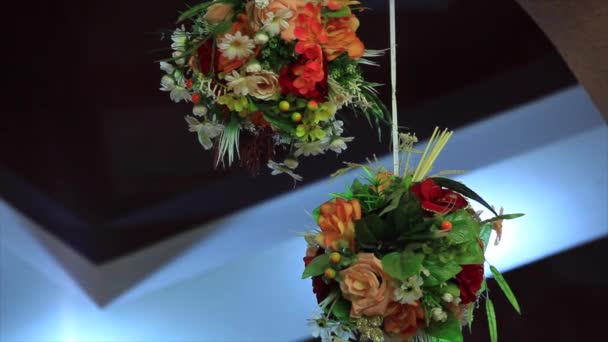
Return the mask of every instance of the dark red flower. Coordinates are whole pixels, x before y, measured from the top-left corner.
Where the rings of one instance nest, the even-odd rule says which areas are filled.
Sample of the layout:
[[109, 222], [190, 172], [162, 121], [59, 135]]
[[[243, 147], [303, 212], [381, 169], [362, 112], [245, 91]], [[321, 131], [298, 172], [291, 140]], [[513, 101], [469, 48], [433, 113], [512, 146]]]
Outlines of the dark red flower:
[[421, 183], [417, 183], [412, 186], [411, 190], [421, 202], [421, 207], [426, 210], [435, 213], [445, 214], [465, 207], [469, 204], [464, 197], [457, 193], [448, 189], [443, 188], [436, 184], [431, 178], [428, 178]]
[[[326, 101], [329, 93], [327, 84], [328, 74], [328, 65], [326, 60], [310, 60], [303, 54], [296, 63], [282, 67], [279, 77], [279, 83], [281, 87], [283, 95], [293, 94], [297, 96], [317, 101], [321, 103]], [[302, 80], [309, 81], [304, 88], [301, 84]]]
[[[318, 303], [320, 303], [329, 296], [329, 295], [333, 290], [338, 288], [337, 282], [332, 281], [328, 284], [323, 280], [322, 276], [312, 277], [313, 292], [316, 296]], [[304, 259], [305, 267], [316, 257], [325, 253], [325, 251], [323, 248], [319, 248], [315, 256], [309, 256], [302, 258]]]
[[475, 265], [463, 265], [462, 270], [456, 277], [460, 290], [461, 300], [461, 304], [467, 304], [473, 302], [477, 300], [477, 293], [480, 289], [483, 281], [484, 276], [484, 269], [482, 265], [473, 264]]
[[198, 61], [198, 65], [199, 69], [203, 74], [208, 75], [211, 69], [212, 56], [213, 50], [213, 46], [211, 40], [209, 40], [204, 44], [203, 44], [197, 49]]

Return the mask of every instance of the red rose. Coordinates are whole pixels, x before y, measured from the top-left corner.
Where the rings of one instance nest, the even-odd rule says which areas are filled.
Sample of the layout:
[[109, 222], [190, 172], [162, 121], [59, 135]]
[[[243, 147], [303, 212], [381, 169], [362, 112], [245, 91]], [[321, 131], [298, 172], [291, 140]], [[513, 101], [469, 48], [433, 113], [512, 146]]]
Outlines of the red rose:
[[[334, 280], [329, 284], [325, 283], [325, 282], [321, 276], [312, 277], [313, 292], [316, 296], [318, 303], [320, 303], [329, 296], [332, 291], [337, 288], [337, 284]], [[308, 266], [312, 260], [316, 257], [325, 253], [325, 251], [323, 248], [319, 248], [315, 256], [307, 257], [303, 257], [305, 266]]]
[[465, 207], [469, 204], [462, 196], [455, 192], [448, 189], [445, 189], [436, 184], [431, 178], [428, 178], [421, 183], [417, 183], [412, 186], [411, 190], [421, 202], [421, 207], [426, 210], [436, 213], [445, 214]]
[[456, 277], [460, 290], [461, 304], [467, 304], [476, 301], [477, 297], [477, 293], [480, 289], [483, 281], [484, 270], [483, 265], [463, 265], [462, 270]]

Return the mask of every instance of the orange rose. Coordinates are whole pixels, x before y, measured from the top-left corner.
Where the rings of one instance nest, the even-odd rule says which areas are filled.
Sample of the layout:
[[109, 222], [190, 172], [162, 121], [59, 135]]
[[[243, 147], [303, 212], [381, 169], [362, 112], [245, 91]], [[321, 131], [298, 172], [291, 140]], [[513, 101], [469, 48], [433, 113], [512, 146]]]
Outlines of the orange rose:
[[317, 222], [322, 232], [317, 235], [317, 239], [324, 248], [338, 249], [338, 242], [341, 241], [348, 243], [349, 248], [354, 249], [355, 229], [354, 221], [361, 219], [361, 208], [360, 203], [356, 200], [347, 201], [338, 197], [334, 202], [327, 202], [320, 207], [320, 215]]
[[418, 321], [424, 319], [424, 311], [420, 306], [416, 305], [401, 304], [393, 302], [388, 305], [384, 322], [384, 328], [386, 332], [393, 334], [397, 334], [403, 337], [403, 341], [410, 341], [411, 336], [415, 334], [418, 328]]
[[355, 33], [359, 26], [359, 20], [353, 15], [343, 18], [334, 18], [328, 21], [326, 28], [328, 38], [328, 42], [323, 45], [323, 47], [329, 61], [331, 61], [338, 57], [341, 53], [346, 52], [350, 58], [354, 59], [362, 57], [365, 49], [364, 45]]
[[204, 15], [204, 19], [212, 24], [216, 24], [220, 23], [229, 19], [234, 15], [233, 4], [221, 3], [217, 3], [208, 7], [206, 14]]
[[392, 280], [384, 271], [380, 260], [370, 253], [359, 253], [357, 261], [348, 268], [340, 272], [341, 279], [340, 286], [341, 291], [344, 297], [352, 303], [350, 315], [355, 318], [363, 316], [384, 316], [389, 302], [392, 298]]

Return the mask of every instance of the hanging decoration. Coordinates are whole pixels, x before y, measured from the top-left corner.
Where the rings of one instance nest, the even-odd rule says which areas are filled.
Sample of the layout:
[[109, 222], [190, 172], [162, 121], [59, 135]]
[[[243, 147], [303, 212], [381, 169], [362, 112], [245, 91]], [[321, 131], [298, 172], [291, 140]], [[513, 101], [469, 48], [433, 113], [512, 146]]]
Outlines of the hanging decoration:
[[340, 154], [355, 137], [344, 136], [345, 130], [336, 112], [346, 107], [362, 114], [371, 122], [378, 123], [384, 120], [388, 111], [378, 97], [375, 89], [378, 85], [364, 79], [360, 68], [362, 64], [376, 65], [369, 58], [381, 56], [382, 51], [368, 50], [356, 34], [360, 23], [354, 13], [364, 9], [358, 0], [217, 0], [198, 3], [180, 15], [178, 23], [182, 25], [171, 34], [173, 55], [159, 64], [165, 74], [161, 80], [161, 90], [168, 92], [172, 101], [193, 103], [192, 115], [187, 115], [186, 120], [190, 131], [197, 134], [200, 144], [207, 150], [215, 150], [215, 166], [222, 164], [229, 167], [239, 158], [242, 165], [256, 174], [262, 165], [267, 164], [274, 174], [286, 173], [298, 181], [302, 178], [293, 171], [299, 166], [299, 158], [321, 154], [331, 151]]
[[[465, 185], [444, 176], [458, 171], [445, 171], [429, 177], [434, 163], [454, 132], [436, 128], [423, 152], [413, 147], [419, 141], [414, 134], [398, 134], [396, 83], [396, 29], [395, 0], [389, 0], [390, 19], [392, 106], [393, 172], [378, 166], [347, 163], [347, 167], [333, 174], [338, 176], [354, 169], [363, 169], [363, 179], [356, 179], [344, 192], [331, 194], [332, 198], [312, 211], [319, 228], [304, 235], [308, 246], [304, 259], [305, 267], [302, 279], [311, 278], [319, 309], [318, 313], [309, 321], [315, 337], [334, 342], [356, 340], [364, 342], [405, 341], [409, 342], [436, 341], [463, 342], [463, 327], [471, 328], [475, 311], [484, 299], [491, 341], [496, 342], [498, 338], [495, 312], [484, 278], [485, 253], [492, 231], [496, 232], [496, 245], [501, 238], [503, 221], [518, 218], [524, 214], [504, 214], [502, 208], [499, 213], [481, 197]], [[490, 266], [494, 279], [516, 311], [520, 314], [520, 307], [506, 280], [495, 267]], [[484, 221], [470, 206], [470, 201], [477, 201], [495, 216]], [[413, 157], [419, 155], [418, 163], [414, 168]]]

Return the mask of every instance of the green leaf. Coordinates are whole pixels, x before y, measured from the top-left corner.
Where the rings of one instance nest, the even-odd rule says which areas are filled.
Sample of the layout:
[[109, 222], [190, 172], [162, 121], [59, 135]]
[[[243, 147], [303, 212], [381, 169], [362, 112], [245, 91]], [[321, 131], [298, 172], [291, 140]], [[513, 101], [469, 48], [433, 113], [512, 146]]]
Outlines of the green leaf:
[[335, 11], [327, 10], [323, 11], [322, 15], [325, 17], [330, 18], [334, 18], [347, 17], [351, 15], [351, 11], [350, 10], [346, 5], [339, 10]]
[[462, 183], [451, 179], [440, 177], [433, 177], [433, 179], [437, 185], [444, 187], [457, 192], [464, 196], [476, 201], [484, 206], [497, 216], [499, 216], [497, 212], [480, 196], [472, 190]]
[[332, 313], [337, 319], [342, 321], [346, 321], [350, 320], [351, 302], [345, 299], [341, 296], [339, 296], [335, 303], [333, 305], [332, 309]]
[[365, 221], [368, 228], [376, 238], [380, 242], [391, 242], [395, 241], [397, 237], [397, 233], [394, 226], [387, 224], [387, 222], [375, 214], [371, 214], [362, 219], [356, 222]]
[[324, 273], [326, 269], [330, 266], [329, 254], [325, 254], [318, 256], [312, 261], [305, 269], [303, 273], [302, 278], [303, 279], [320, 275]]
[[514, 219], [525, 216], [525, 214], [521, 213], [518, 213], [514, 214], [508, 214], [496, 216], [490, 219], [483, 221], [483, 223], [487, 223], [492, 222], [499, 220], [509, 220]]
[[376, 245], [378, 242], [378, 240], [368, 225], [365, 219], [360, 219], [355, 222], [355, 233], [356, 241], [363, 246], [367, 246], [370, 247]]
[[405, 188], [399, 188], [391, 194], [387, 199], [389, 200], [389, 205], [386, 207], [384, 209], [378, 216], [382, 216], [389, 212], [394, 210], [398, 207], [402, 197], [406, 190]]
[[418, 275], [421, 269], [424, 258], [424, 254], [416, 253], [410, 249], [403, 252], [395, 252], [388, 254], [382, 258], [382, 265], [385, 272], [397, 279], [403, 281], [412, 276]]
[[283, 131], [288, 132], [286, 133], [293, 134], [295, 131], [295, 129], [290, 121], [282, 120], [273, 116], [269, 115], [265, 112], [263, 112], [263, 116], [264, 118], [267, 122]]
[[435, 338], [452, 342], [463, 342], [463, 338], [460, 325], [460, 322], [453, 314], [449, 313], [448, 319], [444, 322], [434, 322], [426, 329], [426, 333], [431, 336]]
[[467, 318], [466, 316], [467, 321], [468, 329], [469, 327], [469, 332], [472, 333], [472, 324], [474, 320], [474, 311], [476, 304], [476, 302], [471, 302], [473, 303], [469, 303], [466, 308]]
[[485, 262], [485, 259], [482, 248], [481, 248], [476, 240], [475, 241], [471, 241], [465, 244], [460, 245], [458, 250], [455, 255], [453, 261], [461, 265], [482, 264]]
[[498, 338], [497, 325], [495, 313], [494, 306], [492, 302], [488, 297], [486, 300], [486, 310], [489, 330], [491, 342], [497, 342]]
[[490, 240], [492, 229], [493, 231], [493, 227], [491, 224], [487, 223], [482, 225], [480, 234], [479, 238], [480, 238], [483, 244], [484, 248], [484, 253], [489, 243], [489, 238]]
[[452, 223], [452, 228], [447, 236], [447, 239], [454, 244], [459, 244], [476, 240], [479, 232], [479, 222], [463, 208], [445, 216], [445, 219]]
[[223, 34], [227, 32], [232, 28], [233, 24], [231, 21], [225, 21], [213, 26], [210, 31], [214, 36], [217, 36]]
[[507, 282], [501, 273], [495, 267], [490, 265], [490, 269], [496, 281], [508, 300], [517, 312], [521, 315], [521, 310], [518, 302], [515, 296]]
[[321, 211], [320, 207], [318, 207], [313, 210], [312, 215], [314, 219], [315, 222], [318, 222], [319, 216], [320, 218]]
[[423, 263], [424, 267], [429, 271], [429, 275], [424, 281], [424, 285], [427, 287], [432, 287], [437, 286], [456, 276], [462, 269], [462, 267], [456, 263], [452, 262], [448, 263], [441, 263], [429, 260]]

